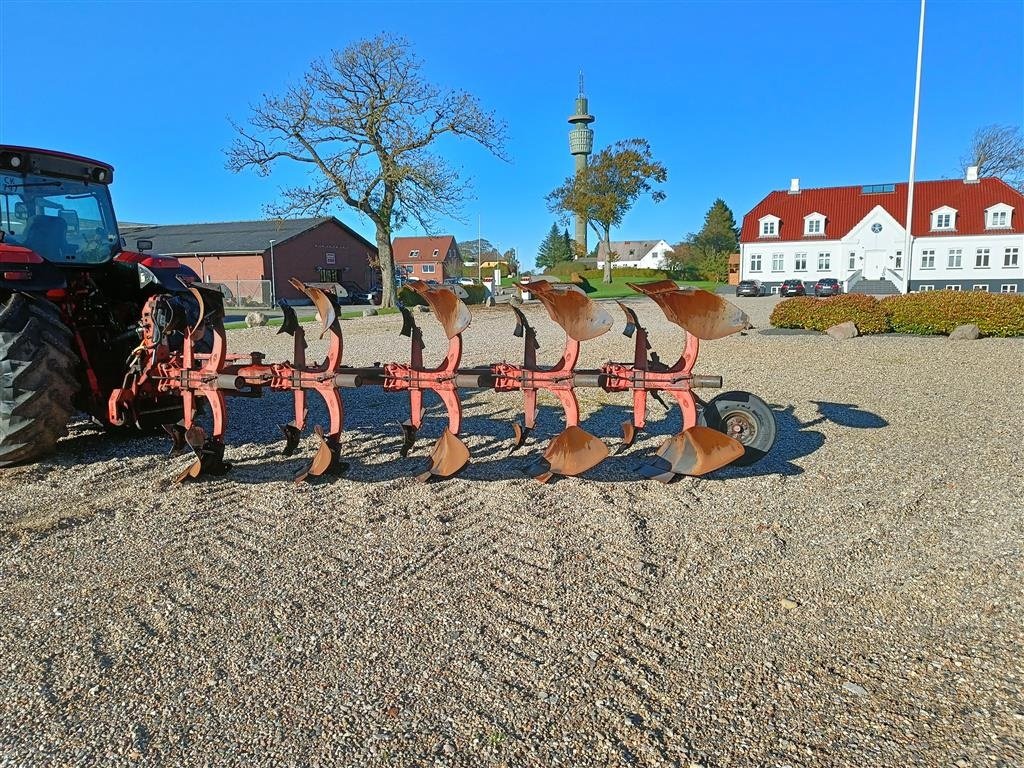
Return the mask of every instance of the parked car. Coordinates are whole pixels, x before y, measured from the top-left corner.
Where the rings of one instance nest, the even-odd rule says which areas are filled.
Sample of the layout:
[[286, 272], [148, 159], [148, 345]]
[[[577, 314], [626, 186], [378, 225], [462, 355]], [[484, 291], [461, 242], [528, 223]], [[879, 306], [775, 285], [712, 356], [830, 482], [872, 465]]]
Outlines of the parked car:
[[823, 278], [818, 280], [814, 287], [814, 293], [816, 297], [838, 295], [842, 294], [842, 286], [839, 280], [835, 278]]
[[348, 294], [350, 304], [357, 305], [364, 305], [372, 303], [369, 297], [369, 292], [354, 281], [341, 281], [342, 286]]
[[467, 277], [463, 277], [458, 279], [459, 284], [464, 285], [462, 286], [477, 285], [481, 283], [475, 278]]
[[802, 296], [806, 295], [806, 288], [804, 284], [801, 280], [786, 280], [781, 285], [779, 289], [779, 295], [784, 297], [789, 296]]
[[763, 290], [760, 281], [754, 280], [744, 280], [739, 282], [736, 288], [736, 296], [753, 296], [755, 297], [763, 295]]

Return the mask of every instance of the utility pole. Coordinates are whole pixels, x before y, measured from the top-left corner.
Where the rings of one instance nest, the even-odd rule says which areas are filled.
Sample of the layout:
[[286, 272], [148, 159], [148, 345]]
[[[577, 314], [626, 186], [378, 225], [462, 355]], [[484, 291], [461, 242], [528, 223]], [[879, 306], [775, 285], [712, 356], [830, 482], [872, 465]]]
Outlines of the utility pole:
[[275, 239], [269, 240], [270, 248], [270, 261], [271, 275], [270, 298], [270, 303], [271, 307], [276, 306], [276, 280], [275, 273], [274, 250]]

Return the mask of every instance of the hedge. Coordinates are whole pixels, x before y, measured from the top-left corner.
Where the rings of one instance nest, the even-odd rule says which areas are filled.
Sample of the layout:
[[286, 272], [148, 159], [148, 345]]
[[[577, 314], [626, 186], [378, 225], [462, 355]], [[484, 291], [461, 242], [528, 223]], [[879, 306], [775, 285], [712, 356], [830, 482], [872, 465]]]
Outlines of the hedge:
[[860, 294], [847, 294], [821, 299], [810, 297], [797, 297], [781, 301], [774, 309], [769, 320], [773, 326], [783, 328], [799, 328], [823, 331], [837, 324], [850, 321], [854, 322], [860, 334], [884, 333], [889, 330], [889, 325], [884, 309], [874, 297]]
[[891, 331], [921, 335], [948, 334], [959, 325], [976, 324], [984, 336], [1024, 336], [1024, 296], [983, 292], [931, 291], [886, 297], [880, 302], [871, 296], [851, 294], [822, 299], [799, 297], [782, 300], [771, 313], [770, 322], [774, 327], [811, 329], [823, 331], [837, 323], [853, 321], [861, 334], [881, 333]]
[[959, 325], [976, 324], [984, 336], [1008, 337], [1024, 335], [1024, 296], [970, 291], [931, 291], [899, 296], [886, 297], [881, 303], [888, 316], [892, 331], [922, 335], [948, 334]]
[[[586, 279], [603, 279], [603, 269], [591, 269], [581, 270], [579, 262], [567, 261], [565, 262], [558, 262], [545, 270], [545, 275], [557, 277], [564, 280], [575, 273]], [[617, 267], [613, 265], [612, 272], [613, 276], [638, 278], [639, 277], [659, 279], [669, 279], [669, 273], [663, 270], [634, 267]]]

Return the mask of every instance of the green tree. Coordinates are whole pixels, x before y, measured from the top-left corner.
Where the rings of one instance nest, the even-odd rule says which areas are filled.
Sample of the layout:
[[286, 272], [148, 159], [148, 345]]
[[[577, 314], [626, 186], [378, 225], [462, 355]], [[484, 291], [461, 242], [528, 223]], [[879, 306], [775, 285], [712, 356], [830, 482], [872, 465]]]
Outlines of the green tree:
[[497, 251], [497, 247], [487, 239], [482, 237], [467, 240], [457, 243], [459, 250], [463, 257], [464, 261], [469, 261], [476, 262], [478, 253], [483, 253], [486, 259], [487, 254]]
[[[655, 203], [665, 198], [665, 192], [654, 188], [653, 184], [666, 182], [667, 170], [664, 165], [653, 159], [649, 142], [638, 138], [621, 141], [596, 153], [588, 165], [549, 194], [546, 199], [551, 210], [561, 213], [583, 216], [606, 245], [606, 251], [610, 253], [610, 233], [613, 226], [618, 226], [640, 196], [648, 194]], [[605, 259], [603, 282], [611, 283], [611, 259]]]
[[692, 267], [702, 279], [724, 281], [728, 278], [728, 256], [738, 251], [738, 230], [733, 213], [723, 199], [717, 198], [706, 214], [703, 227], [698, 233], [689, 235], [686, 250], [682, 258], [684, 263]]
[[518, 261], [517, 253], [514, 248], [509, 248], [503, 255], [503, 260], [507, 263], [509, 270], [509, 274], [516, 275], [520, 272], [520, 265]]
[[536, 260], [536, 264], [539, 269], [547, 269], [560, 262], [572, 259], [572, 253], [568, 233], [563, 234], [559, 232], [557, 223], [553, 223], [548, 233], [538, 248]]
[[467, 182], [438, 151], [439, 142], [452, 137], [472, 140], [500, 158], [504, 154], [505, 127], [469, 93], [438, 87], [425, 79], [420, 61], [407, 40], [385, 33], [367, 40], [358, 41], [324, 59], [314, 61], [303, 79], [278, 96], [265, 96], [251, 110], [247, 126], [234, 125], [238, 135], [228, 151], [227, 167], [236, 173], [249, 168], [266, 177], [278, 161], [296, 163], [309, 172], [307, 185], [282, 189], [282, 203], [266, 208], [270, 215], [318, 215], [340, 203], [357, 210], [374, 224], [382, 282], [382, 306], [395, 306], [395, 293], [392, 231], [414, 219], [428, 232], [435, 216], [456, 216], [468, 193]]

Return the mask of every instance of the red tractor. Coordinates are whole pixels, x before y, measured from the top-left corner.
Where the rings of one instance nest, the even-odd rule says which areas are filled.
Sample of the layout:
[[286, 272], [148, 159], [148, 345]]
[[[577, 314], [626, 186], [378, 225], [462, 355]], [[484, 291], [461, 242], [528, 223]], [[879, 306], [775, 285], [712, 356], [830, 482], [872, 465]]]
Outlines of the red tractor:
[[[108, 188], [114, 169], [106, 163], [54, 151], [0, 145], [0, 467], [33, 460], [51, 452], [75, 409], [85, 412], [100, 424], [111, 426], [108, 403], [111, 392], [123, 384], [140, 341], [140, 312], [145, 301], [156, 294], [165, 294], [187, 314], [191, 305], [187, 286], [198, 279], [195, 272], [174, 259], [145, 254], [152, 244], [139, 240], [139, 251], [128, 251], [119, 232]], [[178, 421], [182, 415], [181, 397], [165, 395], [134, 401], [128, 422], [141, 430]]]

